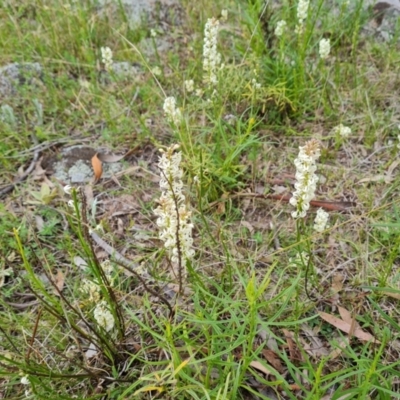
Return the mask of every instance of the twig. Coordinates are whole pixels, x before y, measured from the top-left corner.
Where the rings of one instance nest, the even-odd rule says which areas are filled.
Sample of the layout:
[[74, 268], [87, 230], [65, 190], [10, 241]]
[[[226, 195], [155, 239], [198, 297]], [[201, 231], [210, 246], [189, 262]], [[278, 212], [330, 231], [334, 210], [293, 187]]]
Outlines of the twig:
[[37, 316], [33, 331], [28, 349], [27, 353], [25, 357], [27, 364], [29, 364], [30, 360], [30, 355], [32, 351], [33, 347], [33, 346], [37, 332], [38, 327], [42, 312], [42, 309], [40, 309]]
[[91, 230], [90, 233], [91, 238], [105, 251], [118, 263], [123, 266], [125, 266], [134, 270], [139, 269], [139, 265], [126, 258], [119, 253], [111, 246], [100, 237], [95, 231]]
[[[145, 290], [154, 296], [159, 298], [168, 308], [170, 312], [170, 317], [173, 317], [174, 311], [172, 307], [166, 298], [159, 293], [149, 288], [144, 280], [135, 270], [139, 268], [139, 266], [126, 258], [119, 253], [112, 247], [106, 243], [103, 239], [101, 239], [97, 233], [93, 231], [90, 231], [90, 235], [94, 241], [108, 253], [112, 257], [114, 261], [133, 274], [141, 283], [144, 286]], [[146, 276], [149, 277], [149, 275]]]
[[[325, 201], [311, 200], [309, 204], [315, 207], [320, 207], [324, 208], [328, 210], [343, 211], [347, 211], [348, 209], [356, 206], [356, 202], [343, 202], [345, 201], [335, 202]], [[248, 197], [266, 199], [270, 199], [288, 202], [290, 201], [291, 196], [280, 195], [270, 194], [244, 193], [238, 193], [231, 196], [234, 197]], [[210, 204], [210, 207], [222, 201], [222, 199], [214, 202]]]

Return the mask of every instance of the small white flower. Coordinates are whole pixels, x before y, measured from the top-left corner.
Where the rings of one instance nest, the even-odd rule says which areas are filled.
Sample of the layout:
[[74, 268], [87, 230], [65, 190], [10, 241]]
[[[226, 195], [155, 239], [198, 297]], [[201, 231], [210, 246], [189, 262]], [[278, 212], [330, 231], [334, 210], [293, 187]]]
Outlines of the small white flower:
[[83, 279], [80, 286], [80, 291], [88, 296], [91, 303], [97, 303], [100, 299], [100, 287], [95, 283], [87, 279]]
[[111, 286], [114, 286], [115, 276], [113, 277], [114, 272], [114, 268], [111, 262], [108, 259], [102, 262], [101, 261], [101, 266], [106, 276], [109, 281]]
[[71, 195], [72, 186], [70, 185], [65, 185], [63, 189], [66, 194]]
[[151, 72], [156, 76], [160, 76], [162, 73], [162, 71], [160, 67], [156, 66], [153, 68], [152, 68]]
[[102, 61], [104, 65], [106, 71], [108, 71], [110, 70], [113, 63], [113, 55], [111, 49], [108, 47], [101, 47]]
[[109, 310], [106, 302], [105, 301], [101, 301], [95, 308], [93, 314], [95, 319], [99, 326], [103, 328], [108, 332], [113, 329], [115, 323], [114, 318], [112, 314]]
[[290, 257], [289, 260], [289, 265], [294, 267], [298, 267], [301, 265], [308, 264], [309, 258], [309, 254], [305, 252], [300, 252], [302, 253], [297, 253], [295, 257]]
[[321, 208], [319, 209], [318, 209], [314, 223], [314, 230], [321, 233], [322, 232], [328, 227], [327, 225], [329, 218], [329, 214]]
[[186, 80], [184, 83], [186, 91], [189, 93], [193, 92], [194, 90], [194, 81], [192, 80]]
[[203, 95], [203, 90], [201, 89], [196, 89], [195, 94], [197, 95], [195, 96], [202, 97]]
[[336, 134], [340, 135], [341, 137], [346, 138], [350, 136], [351, 132], [351, 128], [349, 127], [344, 126], [343, 124], [339, 124], [339, 125], [333, 128], [333, 133]]
[[277, 37], [278, 37], [282, 36], [287, 25], [286, 21], [285, 20], [281, 20], [279, 21], [278, 21], [274, 32]]
[[4, 285], [5, 281], [5, 279], [7, 276], [11, 276], [13, 271], [11, 268], [5, 268], [3, 263], [3, 268], [5, 269], [1, 269], [1, 265], [0, 268], [0, 288]]
[[29, 385], [30, 383], [29, 378], [28, 380], [28, 375], [26, 375], [22, 377], [20, 383], [24, 385]]
[[316, 161], [320, 155], [320, 145], [318, 141], [314, 139], [310, 139], [303, 147], [299, 147], [299, 154], [294, 163], [296, 167], [296, 175], [295, 192], [290, 200], [290, 204], [296, 207], [296, 211], [292, 212], [292, 218], [301, 218], [305, 217], [310, 205], [310, 202], [314, 196], [318, 179], [315, 173], [316, 169]]
[[176, 106], [176, 99], [173, 97], [167, 97], [164, 102], [164, 104], [163, 109], [168, 121], [173, 123], [174, 125], [179, 126], [182, 121], [182, 117], [181, 112]]
[[330, 40], [328, 39], [321, 39], [319, 43], [319, 54], [321, 59], [325, 59], [329, 56], [331, 48], [330, 45]]
[[68, 206], [74, 209], [75, 208], [74, 203], [74, 199], [73, 201], [72, 199], [68, 201]]
[[259, 89], [261, 88], [261, 84], [257, 82], [257, 80], [253, 78], [251, 82], [254, 89]]
[[221, 20], [223, 21], [227, 21], [228, 17], [228, 11], [225, 9], [224, 8], [221, 12]]
[[153, 39], [154, 38], [158, 35], [157, 34], [156, 30], [152, 29], [150, 31], [150, 35]]

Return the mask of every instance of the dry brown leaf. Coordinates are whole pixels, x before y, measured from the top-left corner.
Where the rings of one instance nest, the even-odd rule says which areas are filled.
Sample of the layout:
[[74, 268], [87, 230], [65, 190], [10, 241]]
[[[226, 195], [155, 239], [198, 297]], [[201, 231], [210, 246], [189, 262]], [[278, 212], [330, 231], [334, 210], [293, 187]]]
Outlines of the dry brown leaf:
[[349, 324], [354, 324], [354, 328], [361, 329], [360, 325], [357, 322], [352, 316], [351, 312], [350, 312], [343, 307], [339, 306], [338, 305], [338, 310], [340, 315], [343, 320], [344, 321]]
[[97, 153], [91, 158], [92, 167], [94, 172], [95, 180], [95, 184], [101, 178], [102, 174], [102, 163], [100, 159], [98, 158]]
[[262, 353], [264, 357], [272, 367], [274, 367], [278, 372], [283, 373], [283, 367], [281, 361], [279, 357], [274, 351], [268, 349], [264, 349], [263, 348]]
[[253, 234], [254, 232], [254, 226], [253, 228], [252, 224], [245, 220], [243, 220], [239, 223], [243, 226], [249, 230], [250, 234]]
[[[394, 178], [393, 173], [396, 168], [400, 165], [400, 160], [396, 160], [391, 163], [391, 164], [388, 168], [386, 175], [390, 180], [391, 182]], [[391, 183], [389, 182], [384, 182], [387, 183]]]
[[337, 292], [341, 291], [343, 287], [344, 277], [342, 274], [338, 273], [336, 274], [334, 274], [332, 280], [332, 288], [333, 292], [337, 293]]
[[298, 349], [296, 344], [294, 340], [294, 333], [289, 331], [285, 329], [282, 329], [283, 332], [286, 340], [289, 351], [290, 359], [292, 362], [296, 362], [300, 360], [302, 360], [302, 356], [299, 350]]
[[265, 374], [266, 375], [270, 375], [271, 373], [264, 365], [257, 361], [252, 361], [250, 364], [250, 366]]
[[310, 343], [308, 343], [304, 340], [302, 340], [303, 346], [307, 353], [315, 357], [322, 356], [326, 356], [330, 353], [326, 347], [323, 342], [319, 339], [317, 333], [315, 332], [309, 327], [305, 324], [301, 324], [303, 325], [301, 327], [303, 332], [307, 337]]
[[400, 300], [400, 291], [396, 292], [386, 291], [381, 292], [387, 296], [391, 297], [395, 299]]
[[336, 358], [341, 354], [343, 349], [344, 349], [348, 346], [349, 342], [349, 337], [345, 338], [341, 341], [339, 343], [335, 349], [330, 353], [329, 358], [330, 360], [334, 360]]
[[[324, 312], [319, 312], [320, 317], [324, 320], [338, 329], [348, 334], [351, 332], [352, 328], [351, 324], [348, 323], [334, 316]], [[378, 344], [381, 343], [370, 334], [365, 332], [359, 328], [357, 328], [352, 332], [353, 336], [354, 336], [362, 341], [371, 341]]]
[[97, 156], [98, 158], [101, 162], [110, 163], [118, 162], [119, 161], [125, 157], [125, 155], [104, 154], [102, 154], [98, 153]]
[[358, 184], [362, 183], [375, 182], [381, 182], [385, 181], [385, 175], [383, 174], [378, 174], [373, 176], [367, 177], [362, 179], [357, 182]]
[[54, 283], [56, 286], [58, 290], [54, 289], [55, 294], [58, 295], [63, 289], [65, 281], [65, 276], [63, 272], [59, 269], [58, 268], [55, 278]]
[[92, 207], [92, 206], [94, 199], [93, 188], [91, 184], [86, 184], [84, 188], [84, 193], [86, 201], [86, 204], [89, 206], [87, 207]]

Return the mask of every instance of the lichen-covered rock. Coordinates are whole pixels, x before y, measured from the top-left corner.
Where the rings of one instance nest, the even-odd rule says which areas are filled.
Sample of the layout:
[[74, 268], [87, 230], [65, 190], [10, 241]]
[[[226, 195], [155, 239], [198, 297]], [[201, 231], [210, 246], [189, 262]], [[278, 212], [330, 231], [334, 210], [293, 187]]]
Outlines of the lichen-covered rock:
[[30, 85], [34, 84], [39, 81], [42, 77], [42, 66], [38, 63], [12, 63], [4, 66], [0, 68], [0, 98], [5, 98], [15, 94], [19, 87], [26, 85]]

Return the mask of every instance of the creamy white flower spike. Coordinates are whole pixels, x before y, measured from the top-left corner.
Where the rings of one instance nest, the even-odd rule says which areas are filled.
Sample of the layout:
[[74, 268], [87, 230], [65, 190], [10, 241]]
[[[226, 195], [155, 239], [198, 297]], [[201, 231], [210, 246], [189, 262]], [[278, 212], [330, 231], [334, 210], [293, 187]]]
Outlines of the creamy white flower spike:
[[180, 167], [180, 163], [182, 158], [182, 152], [176, 152], [180, 145], [173, 145], [163, 152], [158, 164], [161, 171], [160, 186], [162, 193], [159, 202], [159, 206], [153, 211], [158, 218], [156, 222], [160, 229], [159, 236], [168, 252], [172, 263], [176, 266], [179, 264], [179, 256], [181, 256], [182, 266], [186, 266], [186, 261], [194, 256], [192, 233], [193, 225], [191, 222], [191, 213], [186, 206], [186, 198], [182, 192], [183, 186], [182, 178], [183, 173]]
[[306, 18], [307, 20], [309, 4], [309, 0], [299, 0], [297, 8], [297, 16], [298, 22], [299, 24], [303, 24], [303, 22]]
[[221, 56], [217, 49], [217, 43], [219, 28], [219, 22], [216, 18], [212, 18], [207, 21], [205, 26], [204, 33], [203, 56], [203, 69], [205, 73], [205, 79], [207, 83], [211, 83], [212, 85], [216, 85], [218, 81], [217, 77], [217, 73], [220, 68], [221, 60]]
[[287, 25], [286, 21], [285, 20], [282, 20], [278, 21], [274, 32], [277, 37], [278, 37], [282, 36], [284, 32]]
[[102, 61], [104, 65], [106, 71], [110, 71], [111, 67], [113, 63], [113, 57], [112, 50], [108, 47], [101, 47]]
[[112, 314], [109, 310], [106, 302], [103, 300], [96, 306], [93, 313], [95, 319], [99, 326], [103, 328], [108, 332], [112, 330], [114, 326], [115, 323], [114, 318]]
[[306, 20], [308, 16], [309, 2], [309, 0], [299, 0], [297, 8], [297, 15], [298, 23], [297, 23], [295, 31], [297, 34], [301, 34], [303, 31], [304, 20]]
[[316, 162], [320, 155], [320, 145], [318, 141], [314, 139], [310, 139], [303, 147], [299, 147], [299, 154], [294, 163], [296, 167], [296, 175], [295, 192], [290, 200], [290, 204], [296, 207], [296, 211], [292, 212], [292, 218], [301, 218], [305, 217], [310, 205], [310, 202], [314, 196], [318, 179], [315, 173], [316, 169]]
[[167, 97], [164, 102], [164, 106], [163, 107], [165, 115], [168, 121], [173, 123], [175, 126], [179, 126], [182, 121], [182, 115], [180, 110], [176, 106], [176, 100], [175, 98], [171, 96], [172, 97]]
[[333, 128], [333, 133], [336, 134], [340, 135], [341, 137], [346, 138], [350, 136], [351, 132], [351, 128], [349, 127], [344, 126], [343, 124], [339, 124], [339, 125]]
[[319, 209], [318, 209], [314, 223], [314, 230], [320, 233], [324, 231], [328, 226], [329, 214], [321, 208]]
[[329, 56], [331, 48], [330, 45], [330, 40], [328, 39], [321, 39], [319, 43], [319, 54], [321, 59], [325, 59]]

